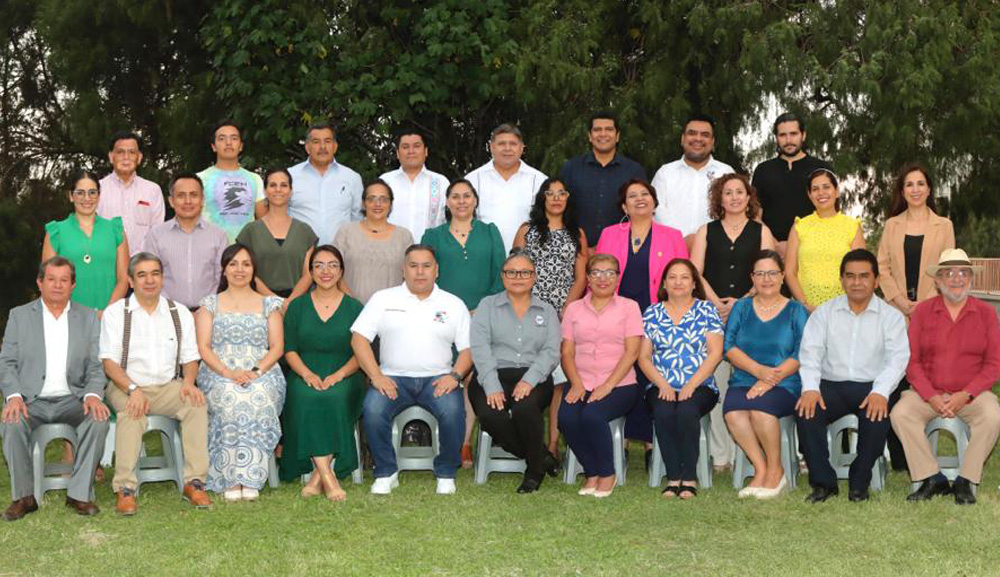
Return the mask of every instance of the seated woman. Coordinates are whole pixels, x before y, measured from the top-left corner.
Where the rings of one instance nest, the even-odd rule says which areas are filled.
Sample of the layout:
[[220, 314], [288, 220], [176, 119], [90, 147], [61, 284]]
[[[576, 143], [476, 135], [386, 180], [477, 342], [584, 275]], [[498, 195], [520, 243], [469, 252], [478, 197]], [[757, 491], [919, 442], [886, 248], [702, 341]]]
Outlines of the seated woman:
[[324, 493], [330, 501], [344, 501], [347, 495], [336, 479], [346, 477], [360, 465], [354, 438], [354, 428], [361, 415], [366, 387], [350, 345], [351, 337], [350, 327], [362, 310], [361, 302], [343, 293], [343, 258], [339, 250], [330, 245], [321, 245], [312, 252], [308, 264], [314, 286], [312, 291], [289, 305], [284, 320], [285, 357], [290, 368], [287, 396], [282, 419], [284, 437], [282, 456], [279, 462], [281, 479], [289, 481], [312, 471], [312, 475], [300, 493], [305, 498]]
[[558, 315], [551, 305], [532, 295], [536, 271], [534, 263], [523, 251], [515, 249], [501, 267], [505, 291], [482, 299], [472, 320], [470, 335], [472, 356], [477, 372], [469, 386], [468, 397], [483, 429], [505, 450], [526, 461], [527, 467], [517, 493], [531, 493], [538, 489], [546, 472], [554, 477], [558, 470], [558, 461], [545, 448], [543, 415], [551, 400], [553, 392], [551, 373], [559, 362], [560, 328]]
[[616, 482], [613, 459], [613, 442], [608, 423], [627, 414], [631, 410], [640, 394], [633, 366], [638, 356], [643, 331], [641, 314], [635, 301], [615, 294], [620, 272], [618, 259], [608, 254], [596, 254], [588, 259], [587, 270], [590, 293], [567, 307], [562, 324], [562, 365], [569, 383], [559, 410], [558, 426], [582, 466], [586, 480], [578, 494], [603, 498], [611, 494]]
[[651, 409], [660, 450], [665, 465], [668, 482], [663, 497], [689, 499], [697, 494], [696, 466], [699, 456], [700, 419], [716, 405], [719, 393], [712, 375], [722, 358], [723, 340], [723, 326], [717, 309], [705, 296], [698, 272], [693, 263], [685, 259], [674, 259], [664, 269], [657, 303], [648, 308], [643, 316], [645, 336], [640, 349], [639, 365], [652, 384], [646, 392], [646, 399]]
[[800, 342], [808, 314], [804, 305], [780, 295], [785, 266], [778, 252], [766, 250], [758, 253], [752, 264], [752, 275], [756, 296], [740, 299], [733, 307], [727, 324], [724, 345], [725, 353], [733, 368], [723, 406], [726, 422], [734, 439], [746, 454], [755, 470], [753, 480], [738, 493], [741, 498], [751, 496], [761, 499], [776, 498], [787, 486], [780, 459], [781, 439], [778, 419], [791, 414], [801, 390], [798, 355]]
[[238, 243], [225, 248], [222, 258], [222, 274], [218, 294], [204, 298], [196, 315], [197, 342], [202, 361], [197, 381], [207, 400], [209, 413], [208, 445], [210, 465], [207, 485], [210, 490], [222, 493], [227, 501], [256, 500], [268, 476], [270, 458], [281, 436], [279, 419], [285, 395], [285, 379], [277, 363], [283, 352], [282, 298], [262, 295], [255, 291], [256, 263], [250, 250]]

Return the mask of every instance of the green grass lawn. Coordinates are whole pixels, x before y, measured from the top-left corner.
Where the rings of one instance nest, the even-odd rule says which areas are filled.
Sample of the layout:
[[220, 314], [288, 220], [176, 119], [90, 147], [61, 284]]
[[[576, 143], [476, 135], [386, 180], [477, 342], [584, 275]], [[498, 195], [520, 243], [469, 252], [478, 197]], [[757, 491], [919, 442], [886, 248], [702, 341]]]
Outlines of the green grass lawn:
[[[715, 485], [690, 502], [664, 501], [657, 490], [648, 488], [639, 451], [632, 451], [629, 482], [605, 500], [577, 496], [574, 488], [548, 478], [537, 494], [516, 495], [519, 475], [492, 474], [488, 485], [474, 485], [471, 471], [460, 472], [456, 496], [436, 496], [431, 473], [402, 473], [400, 487], [388, 498], [369, 495], [370, 474], [362, 487], [347, 481], [348, 502], [335, 505], [320, 497], [302, 501], [297, 483], [263, 491], [259, 503], [228, 504], [218, 501], [211, 511], [192, 510], [170, 483], [144, 484], [137, 517], [116, 517], [109, 483], [98, 486], [100, 516], [89, 518], [77, 517], [63, 506], [64, 492], [49, 492], [41, 510], [15, 523], [0, 524], [0, 575], [301, 575], [851, 575], [1000, 575], [1000, 549], [995, 546], [1000, 520], [1000, 499], [995, 459], [989, 463], [977, 506], [959, 508], [949, 497], [915, 505], [904, 502], [910, 483], [904, 474], [890, 473], [887, 490], [861, 505], [848, 502], [844, 482], [841, 495], [826, 504], [806, 505], [807, 480], [801, 475], [798, 489], [773, 502], [738, 501], [729, 474], [716, 474]], [[1, 475], [0, 493], [9, 497], [9, 477]]]

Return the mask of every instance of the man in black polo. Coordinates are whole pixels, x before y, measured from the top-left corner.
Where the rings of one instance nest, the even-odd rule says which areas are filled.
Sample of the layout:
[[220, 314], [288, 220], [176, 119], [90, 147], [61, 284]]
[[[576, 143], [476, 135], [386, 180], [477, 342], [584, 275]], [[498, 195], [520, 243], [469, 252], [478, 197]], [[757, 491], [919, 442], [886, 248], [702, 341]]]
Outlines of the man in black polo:
[[784, 257], [787, 239], [795, 218], [807, 216], [815, 211], [807, 193], [807, 175], [819, 168], [831, 169], [828, 163], [808, 155], [803, 149], [806, 139], [806, 128], [800, 117], [793, 113], [783, 113], [774, 122], [774, 132], [778, 153], [777, 157], [759, 164], [753, 174], [752, 184], [756, 189], [763, 211], [763, 221], [769, 228], [777, 241], [777, 250]]
[[559, 172], [559, 178], [575, 199], [580, 226], [584, 229], [590, 249], [595, 247], [604, 228], [621, 220], [623, 215], [618, 194], [621, 185], [631, 179], [648, 180], [644, 168], [635, 161], [624, 156], [617, 151], [620, 134], [616, 117], [611, 112], [598, 112], [591, 116], [588, 130], [591, 151], [566, 161]]

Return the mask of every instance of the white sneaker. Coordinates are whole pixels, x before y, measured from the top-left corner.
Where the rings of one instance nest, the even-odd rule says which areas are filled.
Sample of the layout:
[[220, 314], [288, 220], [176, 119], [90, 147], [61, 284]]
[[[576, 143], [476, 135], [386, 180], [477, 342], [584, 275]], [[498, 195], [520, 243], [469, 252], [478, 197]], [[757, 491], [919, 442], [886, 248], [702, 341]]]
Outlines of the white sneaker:
[[456, 485], [454, 479], [437, 478], [437, 484], [436, 493], [441, 495], [452, 494], [456, 493]]
[[259, 491], [255, 489], [251, 488], [244, 487], [242, 490], [242, 500], [247, 501], [256, 501], [259, 496]]
[[391, 493], [392, 489], [398, 487], [398, 472], [386, 477], [380, 477], [375, 479], [370, 490], [371, 494], [382, 495], [387, 495]]
[[223, 494], [224, 500], [228, 502], [237, 502], [242, 500], [242, 489], [226, 489]]

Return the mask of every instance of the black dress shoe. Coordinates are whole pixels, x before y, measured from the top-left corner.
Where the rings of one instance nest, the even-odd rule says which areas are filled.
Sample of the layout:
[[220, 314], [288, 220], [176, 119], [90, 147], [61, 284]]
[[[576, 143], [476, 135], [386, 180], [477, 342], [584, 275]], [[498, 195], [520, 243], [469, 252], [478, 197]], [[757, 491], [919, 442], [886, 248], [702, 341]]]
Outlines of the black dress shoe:
[[821, 486], [815, 486], [813, 489], [811, 494], [806, 497], [806, 502], [813, 503], [825, 502], [829, 498], [839, 494], [839, 488], [832, 488]]
[[852, 489], [849, 493], [849, 500], [852, 502], [861, 502], [869, 500], [869, 493], [867, 489], [857, 490]]
[[907, 497], [907, 501], [914, 502], [928, 500], [937, 495], [945, 495], [951, 493], [952, 489], [947, 479], [942, 476], [940, 477], [936, 476], [924, 480], [916, 491], [912, 493]]
[[99, 513], [99, 509], [94, 502], [90, 502], [80, 501], [67, 496], [66, 499], [66, 506], [74, 510], [78, 514], [84, 516], [91, 516]]
[[958, 477], [952, 487], [956, 504], [963, 505], [968, 505], [975, 504], [977, 500], [973, 492], [973, 486], [971, 482], [962, 477]]
[[541, 484], [541, 480], [528, 477], [525, 477], [520, 485], [517, 489], [517, 493], [521, 494], [525, 494], [532, 493], [538, 490]]
[[544, 454], [543, 469], [545, 473], [554, 478], [558, 476], [561, 466], [559, 460], [546, 450]]
[[12, 502], [11, 504], [3, 514], [4, 521], [16, 521], [28, 514], [34, 512], [38, 509], [37, 503], [33, 495], [30, 495], [21, 499]]
[[652, 449], [646, 449], [644, 457], [645, 465], [645, 470], [648, 474], [650, 470], [651, 466], [653, 451], [652, 453]]

